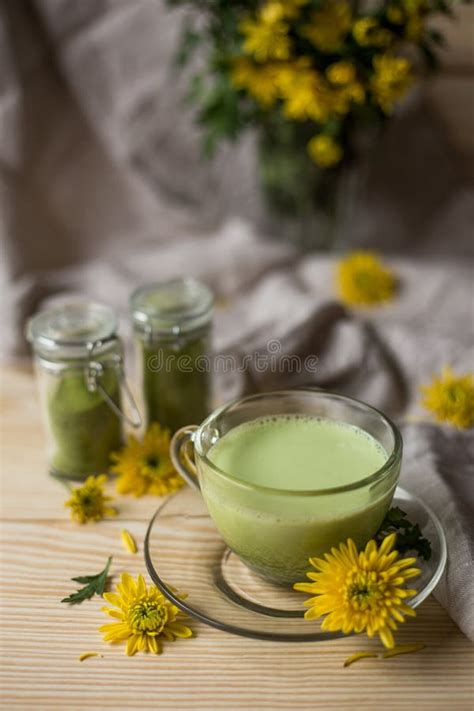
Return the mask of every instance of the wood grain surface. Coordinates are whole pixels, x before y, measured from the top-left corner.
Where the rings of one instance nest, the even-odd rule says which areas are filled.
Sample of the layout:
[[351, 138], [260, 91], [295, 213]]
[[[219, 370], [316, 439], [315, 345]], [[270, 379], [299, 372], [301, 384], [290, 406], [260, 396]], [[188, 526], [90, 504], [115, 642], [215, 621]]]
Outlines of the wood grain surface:
[[[157, 499], [118, 499], [119, 519], [81, 527], [70, 522], [63, 506], [66, 490], [47, 476], [43, 442], [33, 378], [28, 368], [15, 365], [2, 370], [1, 387], [1, 655], [0, 703], [4, 709], [198, 709], [359, 709], [376, 710], [473, 709], [473, 647], [432, 597], [419, 608], [417, 618], [400, 630], [398, 643], [423, 642], [427, 648], [420, 653], [386, 660], [366, 659], [345, 670], [342, 666], [345, 657], [358, 649], [378, 649], [378, 643], [352, 638], [325, 643], [289, 644], [256, 641], [226, 634], [192, 621], [196, 638], [168, 644], [160, 657], [140, 655], [127, 659], [121, 647], [106, 646], [96, 628], [105, 621], [99, 597], [71, 608], [58, 601], [72, 589], [71, 576], [99, 571], [110, 553], [114, 556], [112, 571], [115, 577], [123, 570], [144, 573], [143, 539], [148, 521], [156, 507]], [[140, 553], [132, 557], [120, 546], [120, 528], [127, 527], [137, 538]], [[102, 653], [104, 657], [78, 662], [79, 654], [88, 650]]]

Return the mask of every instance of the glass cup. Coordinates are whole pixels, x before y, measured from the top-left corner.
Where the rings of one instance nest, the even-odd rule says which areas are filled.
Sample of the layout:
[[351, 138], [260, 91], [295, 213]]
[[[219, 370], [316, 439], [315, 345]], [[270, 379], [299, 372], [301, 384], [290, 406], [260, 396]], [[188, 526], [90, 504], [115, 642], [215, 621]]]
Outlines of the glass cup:
[[[289, 584], [304, 578], [310, 557], [318, 557], [351, 537], [360, 548], [376, 533], [390, 505], [399, 477], [402, 454], [402, 440], [398, 429], [385, 415], [368, 405], [354, 399], [322, 391], [308, 389], [258, 394], [231, 402], [216, 410], [199, 426], [184, 427], [176, 432], [171, 442], [171, 456], [176, 469], [191, 486], [200, 489], [211, 517], [227, 545], [247, 566], [266, 578], [278, 583]], [[211, 447], [231, 429], [258, 417], [295, 414], [330, 419], [356, 426], [370, 434], [386, 451], [387, 459], [383, 466], [366, 477], [348, 485], [306, 491], [258, 486], [236, 478], [231, 471], [223, 471], [210, 461], [207, 455]]]

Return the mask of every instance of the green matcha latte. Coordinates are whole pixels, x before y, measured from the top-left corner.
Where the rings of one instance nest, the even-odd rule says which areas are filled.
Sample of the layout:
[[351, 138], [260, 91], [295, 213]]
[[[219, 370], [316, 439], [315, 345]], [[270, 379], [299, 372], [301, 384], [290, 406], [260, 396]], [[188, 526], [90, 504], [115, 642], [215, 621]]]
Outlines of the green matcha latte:
[[282, 583], [291, 583], [302, 578], [308, 567], [308, 558], [322, 555], [331, 548], [350, 537], [359, 545], [363, 545], [378, 529], [390, 504], [398, 471], [389, 484], [358, 485], [385, 466], [388, 456], [381, 444], [367, 432], [353, 425], [327, 418], [295, 415], [280, 415], [255, 419], [232, 428], [209, 448], [205, 460], [198, 457], [202, 492], [211, 515], [226, 543], [244, 562], [266, 577]]

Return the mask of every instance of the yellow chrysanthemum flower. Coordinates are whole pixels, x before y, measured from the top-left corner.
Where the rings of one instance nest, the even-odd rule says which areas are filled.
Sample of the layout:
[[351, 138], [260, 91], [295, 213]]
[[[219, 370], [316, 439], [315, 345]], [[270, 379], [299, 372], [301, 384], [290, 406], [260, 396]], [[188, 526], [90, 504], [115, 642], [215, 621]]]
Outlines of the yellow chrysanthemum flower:
[[147, 587], [146, 583], [142, 575], [135, 579], [127, 573], [122, 573], [121, 581], [116, 587], [116, 592], [104, 593], [103, 598], [114, 607], [103, 607], [102, 611], [114, 618], [115, 622], [102, 625], [98, 630], [103, 633], [103, 640], [110, 643], [117, 643], [126, 642], [126, 654], [132, 656], [139, 651], [159, 654], [162, 650], [162, 640], [173, 641], [177, 638], [188, 638], [192, 636], [192, 630], [178, 621], [185, 615], [154, 586]]
[[311, 15], [311, 22], [303, 26], [301, 31], [304, 36], [312, 42], [316, 48], [323, 52], [332, 52], [340, 48], [351, 27], [351, 8], [349, 3], [345, 0], [329, 0], [319, 8], [313, 11]]
[[425, 11], [429, 9], [429, 3], [425, 0], [401, 0], [404, 9], [407, 14], [414, 14]]
[[395, 4], [391, 4], [387, 7], [386, 14], [387, 18], [391, 23], [399, 25], [403, 24], [405, 18], [404, 13], [400, 6]]
[[147, 494], [162, 496], [174, 491], [181, 487], [184, 482], [174, 468], [169, 455], [170, 433], [168, 429], [162, 429], [158, 423], [153, 423], [148, 429], [141, 443], [131, 434], [125, 447], [110, 456], [113, 462], [111, 471], [118, 474], [117, 491], [122, 494], [132, 494], [137, 497]]
[[307, 4], [310, 0], [269, 0], [261, 6], [259, 15], [265, 22], [270, 23], [285, 19], [295, 19], [300, 14], [300, 8]]
[[280, 21], [284, 19], [288, 16], [285, 11], [284, 3], [277, 0], [271, 0], [263, 4], [260, 10], [259, 15], [262, 20], [267, 24], [273, 24]]
[[311, 59], [306, 56], [302, 56], [294, 60], [285, 62], [277, 62], [273, 64], [277, 84], [282, 96], [288, 92], [292, 84], [301, 76], [306, 80], [315, 75], [319, 77], [319, 73], [313, 71]]
[[326, 76], [332, 87], [331, 95], [333, 111], [337, 114], [342, 115], [346, 114], [350, 109], [352, 103], [362, 104], [365, 99], [365, 91], [361, 83], [357, 80], [356, 69], [351, 61], [343, 60], [330, 65], [326, 70]]
[[374, 72], [370, 85], [372, 93], [376, 101], [386, 114], [390, 114], [393, 110], [395, 104], [407, 91], [412, 85], [414, 81], [411, 62], [407, 59], [403, 57], [396, 57], [388, 53], [375, 56], [373, 60]]
[[[423, 22], [423, 14], [429, 9], [429, 5], [421, 0], [401, 0], [401, 3], [390, 3], [387, 8], [386, 13], [387, 19], [392, 23], [398, 25], [402, 25], [407, 22], [407, 27], [405, 29], [405, 35], [409, 38], [416, 39], [419, 35], [420, 30], [422, 30]], [[408, 26], [412, 20], [410, 28]]]
[[357, 81], [355, 81], [340, 89], [334, 102], [335, 110], [338, 113], [346, 114], [350, 109], [352, 103], [359, 104], [364, 103], [365, 97], [365, 91], [361, 83]]
[[448, 366], [443, 369], [441, 376], [435, 376], [430, 385], [422, 386], [421, 390], [424, 396], [422, 403], [424, 407], [431, 411], [438, 422], [446, 422], [461, 430], [474, 426], [474, 372], [458, 376]]
[[316, 571], [307, 573], [310, 583], [295, 583], [294, 589], [314, 595], [304, 603], [309, 607], [305, 614], [305, 619], [312, 620], [325, 615], [321, 628], [332, 632], [341, 631], [345, 634], [366, 631], [369, 637], [378, 634], [385, 647], [394, 648], [394, 640], [392, 631], [397, 629], [397, 622], [405, 622], [405, 616], [415, 616], [415, 611], [406, 604], [405, 600], [416, 594], [416, 590], [403, 587], [408, 580], [420, 574], [420, 570], [414, 566], [416, 558], [399, 558], [399, 552], [394, 549], [397, 534], [389, 534], [378, 548], [374, 539], [368, 542], [364, 551], [358, 552], [355, 543], [350, 539], [325, 555], [324, 559], [313, 558], [309, 561]]
[[353, 37], [360, 46], [365, 47], [388, 47], [391, 43], [393, 39], [393, 35], [388, 29], [380, 27], [378, 21], [372, 17], [364, 17], [357, 20], [354, 24], [352, 30]]
[[396, 278], [392, 271], [385, 267], [375, 253], [367, 251], [358, 251], [348, 255], [347, 257], [340, 261], [337, 267], [336, 279], [339, 292], [342, 299], [347, 305], [373, 305], [390, 300], [394, 295], [396, 287]]
[[278, 80], [283, 101], [283, 114], [287, 119], [299, 121], [311, 120], [323, 122], [328, 119], [333, 110], [331, 94], [327, 85], [322, 76], [316, 71], [302, 62], [298, 63], [295, 62], [292, 68], [288, 67], [286, 72], [281, 72]]
[[117, 510], [107, 504], [113, 498], [104, 494], [104, 487], [107, 480], [107, 475], [89, 476], [82, 486], [74, 488], [71, 493], [71, 498], [66, 501], [64, 505], [71, 509], [71, 518], [81, 524], [84, 524], [90, 521], [97, 521], [101, 520], [107, 516], [113, 516], [117, 515]]
[[252, 96], [263, 106], [268, 108], [275, 102], [279, 95], [279, 90], [277, 78], [278, 65], [275, 66], [271, 63], [261, 65], [257, 65], [247, 58], [241, 57], [235, 60], [232, 66], [230, 77], [233, 84], [238, 88], [244, 89]]
[[309, 154], [316, 164], [324, 168], [329, 168], [339, 163], [343, 155], [343, 151], [339, 143], [338, 143], [330, 136], [321, 134], [313, 137], [308, 144], [308, 150]]
[[239, 28], [245, 38], [243, 45], [243, 51], [247, 54], [253, 56], [258, 62], [265, 62], [272, 59], [283, 60], [289, 59], [291, 44], [288, 34], [288, 24], [282, 20], [271, 21], [265, 20], [260, 13], [255, 20], [247, 18], [240, 23]]
[[347, 60], [343, 60], [332, 64], [326, 69], [326, 75], [328, 79], [332, 84], [344, 86], [354, 81], [356, 77], [356, 71], [353, 63]]

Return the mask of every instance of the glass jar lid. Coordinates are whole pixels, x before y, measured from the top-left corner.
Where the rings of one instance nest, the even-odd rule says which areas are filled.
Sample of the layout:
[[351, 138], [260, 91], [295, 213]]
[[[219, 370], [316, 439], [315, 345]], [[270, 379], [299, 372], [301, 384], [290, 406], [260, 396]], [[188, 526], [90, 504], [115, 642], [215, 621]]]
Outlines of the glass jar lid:
[[138, 288], [132, 295], [130, 300], [133, 320], [136, 329], [145, 333], [172, 334], [179, 334], [200, 328], [208, 324], [211, 320], [214, 301], [213, 294], [207, 286], [192, 278], [179, 278], [164, 282], [157, 282]]
[[118, 326], [117, 316], [113, 309], [105, 305], [89, 301], [79, 301], [56, 306], [39, 312], [30, 319], [26, 328], [27, 339], [31, 342], [36, 353], [45, 358], [59, 359], [66, 358], [87, 358], [94, 348], [94, 355], [108, 349], [112, 343], [116, 341], [116, 333]]

